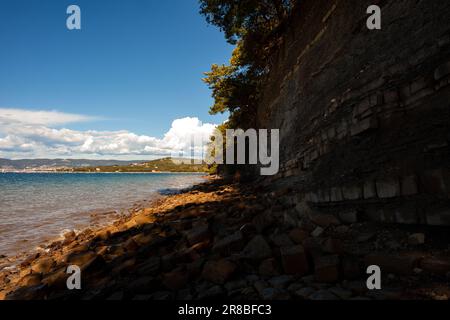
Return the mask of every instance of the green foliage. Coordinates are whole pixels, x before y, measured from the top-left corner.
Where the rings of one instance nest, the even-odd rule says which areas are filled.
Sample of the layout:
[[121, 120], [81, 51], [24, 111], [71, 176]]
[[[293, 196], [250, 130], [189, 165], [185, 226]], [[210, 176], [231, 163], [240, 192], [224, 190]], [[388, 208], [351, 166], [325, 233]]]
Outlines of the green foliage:
[[235, 128], [239, 127], [243, 128], [252, 126], [262, 81], [269, 70], [269, 58], [280, 44], [282, 31], [287, 20], [296, 4], [296, 0], [200, 0], [200, 11], [206, 18], [207, 22], [219, 27], [224, 33], [228, 42], [237, 45], [231, 57], [229, 65], [213, 65], [210, 72], [206, 72], [203, 80], [213, 92], [214, 104], [210, 110], [211, 114], [230, 112], [230, 127]]
[[208, 172], [210, 175], [214, 175], [219, 173], [219, 166], [216, 164], [214, 164], [208, 167]]
[[258, 34], [262, 35], [270, 33], [273, 29], [280, 25], [289, 14], [295, 4], [296, 0], [200, 0], [200, 11], [206, 18], [208, 23], [218, 26], [225, 34], [226, 39], [232, 44], [235, 44], [247, 34]]
[[184, 159], [184, 163], [179, 163], [180, 159], [175, 159], [179, 161], [175, 162], [170, 158], [164, 158], [160, 159], [138, 164], [122, 166], [110, 166], [88, 167], [74, 168], [73, 171], [76, 172], [124, 172], [135, 173], [158, 172], [208, 172], [208, 168], [206, 164], [194, 164], [189, 162], [191, 161]]

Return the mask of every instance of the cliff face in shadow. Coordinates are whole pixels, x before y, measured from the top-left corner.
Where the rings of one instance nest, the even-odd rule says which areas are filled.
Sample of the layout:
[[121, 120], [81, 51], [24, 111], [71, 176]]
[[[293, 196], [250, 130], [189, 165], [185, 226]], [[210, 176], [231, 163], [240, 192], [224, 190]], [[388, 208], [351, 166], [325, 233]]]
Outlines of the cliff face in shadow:
[[[450, 225], [450, 154], [449, 150], [450, 98], [450, 3], [446, 1], [416, 1], [402, 0], [369, 1], [351, 0], [345, 1], [307, 0], [301, 3], [284, 38], [284, 42], [273, 64], [258, 112], [257, 120], [259, 128], [280, 129], [280, 173], [269, 181], [273, 185], [290, 185], [298, 191], [300, 202], [305, 200], [320, 210], [336, 213], [353, 212], [363, 219], [410, 224]], [[366, 27], [367, 7], [376, 3], [382, 8], [382, 30], [370, 30]]]

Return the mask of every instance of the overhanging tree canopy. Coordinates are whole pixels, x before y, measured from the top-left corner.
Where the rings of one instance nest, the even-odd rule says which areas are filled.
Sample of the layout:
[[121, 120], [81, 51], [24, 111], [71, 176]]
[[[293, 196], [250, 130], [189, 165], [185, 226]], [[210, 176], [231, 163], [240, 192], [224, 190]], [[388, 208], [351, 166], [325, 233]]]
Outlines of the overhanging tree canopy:
[[248, 119], [254, 112], [259, 94], [259, 90], [262, 78], [269, 70], [269, 58], [279, 44], [280, 38], [280, 32], [296, 4], [297, 0], [200, 0], [200, 11], [206, 18], [207, 22], [218, 27], [223, 31], [228, 42], [237, 45], [230, 60], [229, 65], [213, 65], [210, 72], [206, 72], [203, 81], [211, 88], [215, 104], [211, 108], [210, 113], [215, 114], [230, 111], [230, 127], [242, 127], [243, 123], [249, 124]]

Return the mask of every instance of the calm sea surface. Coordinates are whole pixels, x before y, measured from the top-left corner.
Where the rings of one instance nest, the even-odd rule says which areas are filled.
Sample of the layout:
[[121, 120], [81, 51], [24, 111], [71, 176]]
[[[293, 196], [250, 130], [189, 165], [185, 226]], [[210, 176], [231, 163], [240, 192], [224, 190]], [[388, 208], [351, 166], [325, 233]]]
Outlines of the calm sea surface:
[[177, 190], [186, 188], [204, 180], [201, 174], [128, 174], [124, 173], [116, 174], [46, 174], [0, 173], [0, 255], [13, 256], [22, 252], [28, 252], [47, 241], [57, 238], [65, 231], [83, 229], [89, 226], [100, 226], [111, 222], [116, 218], [118, 213], [124, 212], [135, 204], [145, 200], [152, 200], [169, 190]]

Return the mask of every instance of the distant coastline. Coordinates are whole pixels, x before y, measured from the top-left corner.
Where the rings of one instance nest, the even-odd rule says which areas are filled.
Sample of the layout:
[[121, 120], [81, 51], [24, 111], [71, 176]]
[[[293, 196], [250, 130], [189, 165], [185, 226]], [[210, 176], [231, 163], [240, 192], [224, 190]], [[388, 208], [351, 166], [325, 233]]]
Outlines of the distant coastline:
[[194, 163], [191, 159], [175, 158], [163, 158], [151, 161], [119, 162], [112, 161], [93, 162], [91, 163], [86, 160], [69, 160], [72, 161], [64, 165], [60, 162], [66, 160], [54, 160], [54, 161], [38, 159], [34, 160], [7, 160], [3, 159], [3, 165], [0, 165], [0, 173], [208, 173], [208, 166], [204, 162], [200, 164]]
[[156, 172], [144, 171], [128, 171], [130, 172], [122, 171], [118, 172], [102, 171], [97, 172], [93, 171], [37, 171], [31, 170], [29, 171], [26, 170], [22, 171], [0, 171], [0, 174], [14, 173], [17, 174], [190, 174], [210, 176], [207, 172], [183, 171], [160, 171]]

